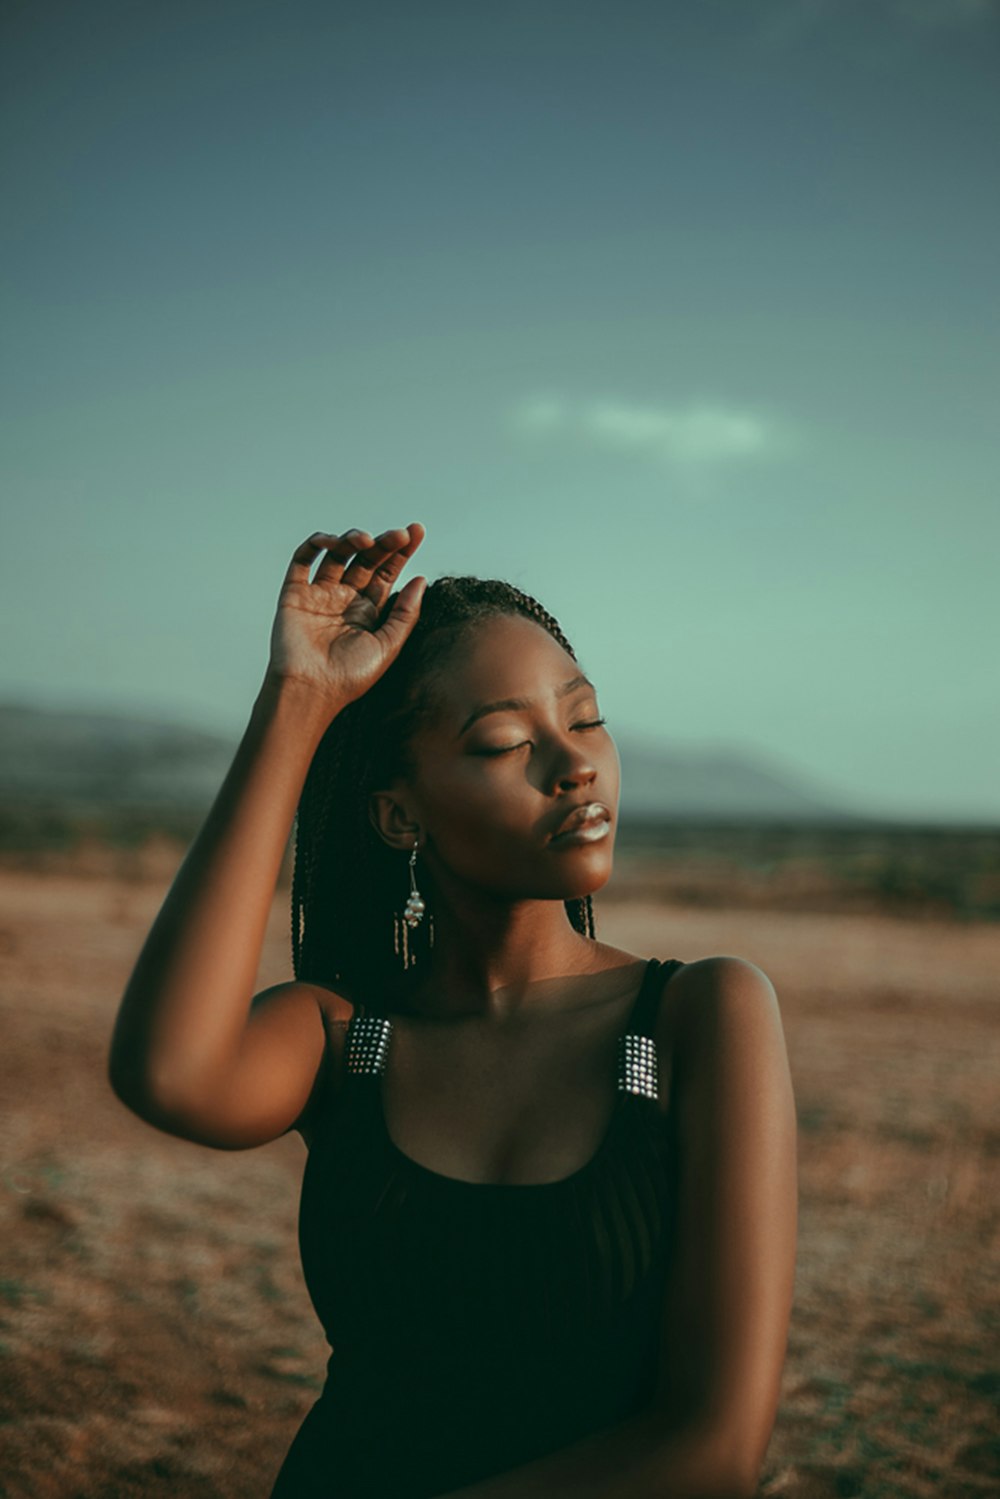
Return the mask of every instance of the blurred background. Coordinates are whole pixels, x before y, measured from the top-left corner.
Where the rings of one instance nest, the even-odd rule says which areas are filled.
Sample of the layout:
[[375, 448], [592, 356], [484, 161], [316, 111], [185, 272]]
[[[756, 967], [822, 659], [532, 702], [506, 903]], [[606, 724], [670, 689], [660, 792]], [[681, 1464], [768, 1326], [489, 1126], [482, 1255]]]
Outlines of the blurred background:
[[[235, 1159], [153, 1134], [109, 1097], [102, 1070], [115, 1007], [151, 920], [227, 769], [261, 681], [277, 593], [292, 549], [311, 532], [423, 522], [429, 534], [408, 573], [504, 576], [554, 612], [594, 681], [623, 762], [615, 877], [597, 901], [602, 938], [668, 957], [735, 951], [763, 965], [779, 991], [799, 1105], [802, 1206], [799, 1282], [782, 1405], [764, 1480], [767, 1494], [956, 1494], [996, 1492], [1000, 1306], [986, 1264], [1000, 1243], [995, 1087], [1000, 913], [1000, 703], [995, 662], [998, 627], [1000, 7], [992, 0], [763, 0], [457, 3], [55, 2], [7, 4], [2, 15], [3, 545], [0, 549], [0, 942], [7, 1049], [3, 1203], [20, 1255], [0, 1289], [8, 1414], [0, 1461], [11, 1494], [254, 1494], [277, 1464], [318, 1386], [324, 1353], [298, 1271], [293, 1222], [303, 1151], [297, 1136]], [[290, 977], [287, 854], [259, 982]]]

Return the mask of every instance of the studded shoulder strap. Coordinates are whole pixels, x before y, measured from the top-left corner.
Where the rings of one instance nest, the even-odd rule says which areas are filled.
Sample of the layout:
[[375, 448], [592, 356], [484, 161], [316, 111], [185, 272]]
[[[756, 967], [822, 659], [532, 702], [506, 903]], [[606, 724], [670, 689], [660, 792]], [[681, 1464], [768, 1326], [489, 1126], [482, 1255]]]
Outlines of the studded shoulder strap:
[[[656, 1099], [658, 1095], [658, 1061], [656, 1043], [651, 1032], [663, 987], [683, 964], [679, 959], [662, 963], [654, 958], [649, 961], [625, 1031], [618, 1038], [618, 1090]], [[384, 1071], [394, 1023], [388, 1016], [367, 1013], [356, 1009], [348, 1025], [345, 1040], [345, 1065], [348, 1072], [357, 1075], [378, 1075]], [[662, 981], [663, 970], [667, 970], [666, 980]]]
[[618, 1051], [617, 1088], [621, 1091], [655, 1100], [659, 1099], [659, 1060], [653, 1031], [663, 989], [683, 963], [675, 958], [663, 963], [654, 958], [649, 961], [625, 1031], [619, 1036]]
[[356, 1009], [347, 1027], [345, 1039], [345, 1066], [348, 1073], [376, 1075], [384, 1070], [393, 1027], [391, 1019], [387, 1016], [365, 1013]]

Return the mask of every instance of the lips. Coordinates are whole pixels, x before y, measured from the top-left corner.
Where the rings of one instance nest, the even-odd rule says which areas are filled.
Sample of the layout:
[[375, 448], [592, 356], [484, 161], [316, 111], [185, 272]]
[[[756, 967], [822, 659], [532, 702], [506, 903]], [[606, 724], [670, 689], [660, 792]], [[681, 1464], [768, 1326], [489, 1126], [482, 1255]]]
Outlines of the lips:
[[611, 816], [609, 809], [603, 804], [599, 802], [591, 802], [576, 807], [567, 815], [552, 836], [553, 841], [566, 834], [576, 831], [585, 826], [604, 821], [610, 822]]

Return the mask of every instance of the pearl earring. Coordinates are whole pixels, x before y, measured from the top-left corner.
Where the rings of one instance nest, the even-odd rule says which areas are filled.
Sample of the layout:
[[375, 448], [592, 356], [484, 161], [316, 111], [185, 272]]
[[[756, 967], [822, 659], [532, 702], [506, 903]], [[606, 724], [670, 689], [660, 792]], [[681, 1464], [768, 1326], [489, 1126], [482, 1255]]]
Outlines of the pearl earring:
[[[409, 861], [410, 891], [401, 921], [398, 916], [394, 916], [394, 947], [397, 955], [402, 951], [403, 968], [408, 969], [415, 961], [415, 954], [411, 953], [408, 938], [408, 931], [415, 929], [422, 919], [426, 910], [426, 905], [416, 885], [415, 876], [415, 864], [420, 840], [416, 840]], [[429, 918], [428, 934], [430, 943], [433, 946], [433, 917]]]
[[416, 840], [409, 861], [409, 868], [411, 889], [404, 912], [404, 920], [411, 929], [417, 927], [425, 912], [425, 904], [416, 886], [415, 879], [415, 865], [419, 843]]

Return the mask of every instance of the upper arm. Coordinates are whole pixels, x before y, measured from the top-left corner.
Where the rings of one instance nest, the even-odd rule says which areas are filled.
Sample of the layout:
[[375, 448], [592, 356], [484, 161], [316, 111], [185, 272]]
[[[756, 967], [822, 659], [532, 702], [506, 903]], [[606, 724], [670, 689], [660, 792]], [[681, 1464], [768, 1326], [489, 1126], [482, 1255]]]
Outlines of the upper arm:
[[794, 1097], [778, 1001], [771, 982], [758, 967], [739, 958], [719, 957], [693, 963], [677, 976], [671, 1032], [674, 1048], [672, 1112], [674, 1127], [676, 1209], [661, 1334], [660, 1371], [651, 1409], [664, 1417], [664, 1428], [691, 1423], [718, 1436], [729, 1452], [734, 1472], [754, 1488], [775, 1421], [793, 1297], [797, 1228], [797, 1139]]
[[227, 1073], [208, 1093], [202, 1089], [197, 1097], [165, 1100], [155, 1113], [147, 1114], [150, 1122], [179, 1137], [222, 1149], [244, 1149], [270, 1142], [298, 1125], [325, 1083], [328, 1059], [326, 1007], [336, 1012], [347, 1002], [310, 984], [292, 981], [273, 986], [254, 996], [237, 1055]]

